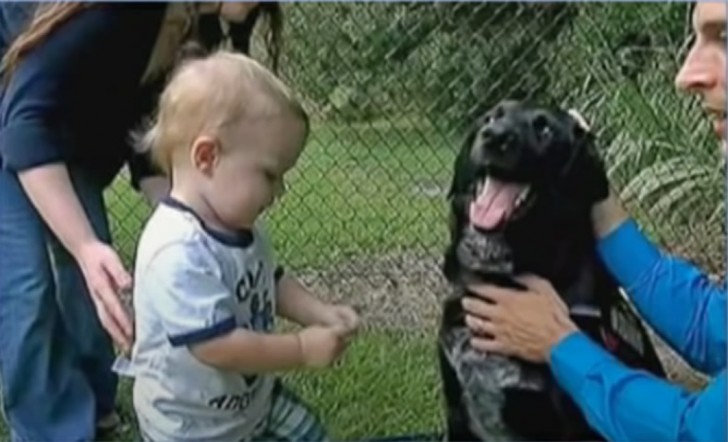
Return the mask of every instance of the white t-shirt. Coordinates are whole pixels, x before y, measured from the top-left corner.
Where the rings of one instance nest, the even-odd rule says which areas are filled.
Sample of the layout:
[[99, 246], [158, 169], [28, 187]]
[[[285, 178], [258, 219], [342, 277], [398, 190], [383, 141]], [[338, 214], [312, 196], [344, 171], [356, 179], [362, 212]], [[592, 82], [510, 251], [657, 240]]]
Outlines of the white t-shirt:
[[220, 370], [203, 364], [190, 353], [188, 345], [222, 335], [238, 327], [264, 332], [273, 331], [276, 311], [275, 292], [277, 275], [270, 246], [260, 228], [226, 235], [207, 229], [195, 214], [177, 201], [169, 199], [158, 206], [146, 225], [140, 239], [136, 262], [133, 300], [136, 334], [130, 364], [131, 373], [134, 377], [133, 401], [142, 434], [156, 441], [210, 441], [215, 440], [238, 441], [249, 437], [262, 426], [270, 407], [273, 375], [245, 376], [239, 373]]

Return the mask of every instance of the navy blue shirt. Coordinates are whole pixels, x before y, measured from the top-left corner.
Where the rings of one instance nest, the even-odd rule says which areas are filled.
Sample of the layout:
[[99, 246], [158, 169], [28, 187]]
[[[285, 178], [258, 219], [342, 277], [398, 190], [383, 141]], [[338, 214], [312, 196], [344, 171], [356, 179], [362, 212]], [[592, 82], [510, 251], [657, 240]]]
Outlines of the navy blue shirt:
[[[95, 5], [79, 13], [60, 26], [22, 58], [4, 90], [0, 107], [0, 163], [3, 168], [17, 172], [49, 163], [62, 162], [83, 167], [100, 185], [107, 186], [125, 163], [129, 164], [133, 183], [137, 187], [139, 179], [155, 172], [146, 157], [134, 153], [129, 139], [130, 131], [153, 110], [157, 92], [154, 87], [140, 88], [141, 80], [157, 38], [166, 9], [167, 3], [113, 3]], [[0, 7], [0, 48], [4, 52], [20, 29], [18, 22], [23, 20], [22, 4], [2, 3]]]

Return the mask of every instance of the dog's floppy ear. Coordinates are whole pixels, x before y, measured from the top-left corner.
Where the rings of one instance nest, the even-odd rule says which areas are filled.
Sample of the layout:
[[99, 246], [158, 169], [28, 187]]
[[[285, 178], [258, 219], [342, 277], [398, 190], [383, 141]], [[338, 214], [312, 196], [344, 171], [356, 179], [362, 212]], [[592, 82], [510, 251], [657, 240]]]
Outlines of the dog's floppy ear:
[[597, 140], [593, 130], [581, 113], [572, 108], [567, 112], [575, 121], [573, 138], [576, 144], [576, 151], [567, 172], [573, 190], [578, 190], [580, 198], [589, 203], [594, 203], [602, 200], [608, 196], [609, 190], [609, 185], [605, 167], [600, 154], [597, 150]]
[[594, 140], [595, 142], [595, 136], [591, 126], [587, 122], [585, 118], [578, 110], [571, 108], [566, 112], [575, 120], [576, 124], [574, 130], [574, 135], [575, 139], [585, 141], [591, 150], [595, 148]]
[[479, 118], [469, 129], [454, 162], [451, 183], [446, 197], [450, 203], [449, 209], [448, 228], [450, 235], [450, 241], [445, 253], [441, 269], [446, 279], [451, 282], [459, 281], [460, 267], [456, 254], [461, 235], [461, 230], [466, 220], [465, 205], [468, 198], [465, 194], [471, 181], [475, 178], [475, 172], [472, 167], [470, 156], [477, 133], [483, 122], [483, 118]]
[[588, 124], [583, 116], [576, 109], [572, 108], [567, 111], [578, 124], [578, 126], [586, 132], [591, 132], [591, 128]]
[[482, 117], [471, 126], [459, 151], [455, 159], [452, 178], [450, 188], [447, 194], [448, 199], [452, 199], [456, 195], [465, 191], [470, 181], [473, 177], [474, 172], [471, 167], [470, 154], [477, 133], [482, 123]]

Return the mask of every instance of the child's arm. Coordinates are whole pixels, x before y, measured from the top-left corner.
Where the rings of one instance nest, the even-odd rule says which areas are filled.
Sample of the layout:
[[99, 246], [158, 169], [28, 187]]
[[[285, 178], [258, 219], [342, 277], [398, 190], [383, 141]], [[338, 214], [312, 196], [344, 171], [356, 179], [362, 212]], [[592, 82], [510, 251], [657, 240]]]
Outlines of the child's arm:
[[147, 263], [137, 282], [137, 296], [143, 296], [145, 301], [151, 303], [153, 313], [161, 323], [172, 347], [187, 347], [200, 362], [222, 369], [249, 374], [292, 369], [307, 366], [317, 367], [328, 365], [340, 355], [344, 342], [344, 332], [341, 327], [310, 327], [296, 334], [275, 334], [259, 333], [239, 327], [236, 320], [237, 298], [223, 281], [222, 265], [205, 245], [194, 243], [179, 243], [168, 246], [159, 252]]
[[325, 324], [326, 320], [327, 310], [330, 306], [315, 297], [294, 277], [285, 272], [280, 278], [277, 285], [277, 307], [279, 315], [285, 318], [304, 326]]
[[343, 327], [349, 335], [359, 327], [359, 318], [355, 311], [348, 306], [336, 305], [323, 302], [314, 296], [294, 277], [284, 273], [278, 281], [278, 313], [283, 317], [304, 326], [323, 325], [332, 326], [337, 325]]
[[340, 331], [333, 328], [317, 327], [309, 327], [298, 333], [276, 334], [264, 334], [238, 328], [229, 333], [214, 339], [190, 345], [190, 350], [195, 357], [203, 363], [224, 370], [236, 371], [246, 374], [252, 374], [290, 370], [305, 367], [323, 367], [329, 365], [339, 356], [343, 349], [343, 339]]

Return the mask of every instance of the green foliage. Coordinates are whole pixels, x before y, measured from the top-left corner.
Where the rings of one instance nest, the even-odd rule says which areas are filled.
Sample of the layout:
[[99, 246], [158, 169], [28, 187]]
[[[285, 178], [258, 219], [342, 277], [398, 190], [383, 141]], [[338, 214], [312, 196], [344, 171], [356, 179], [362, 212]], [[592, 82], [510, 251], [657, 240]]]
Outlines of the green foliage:
[[[673, 80], [685, 53], [690, 34], [690, 5], [681, 3], [493, 3], [398, 3], [310, 3], [285, 5], [288, 22], [285, 75], [305, 98], [315, 118], [349, 124], [388, 119], [422, 121], [456, 145], [474, 116], [502, 98], [525, 98], [579, 109], [594, 126], [615, 187], [625, 189], [622, 194], [637, 217], [652, 235], [666, 243], [679, 242], [710, 243], [714, 249], [723, 245], [723, 228], [709, 232], [709, 239], [682, 238], [683, 234], [695, 235], [690, 223], [710, 221], [717, 226], [723, 205], [720, 162], [714, 140], [693, 101], [675, 92]], [[453, 150], [442, 143], [430, 142], [431, 150]], [[337, 189], [347, 186], [338, 182]]]
[[[416, 124], [383, 122], [378, 124], [345, 125], [317, 124], [313, 126], [309, 143], [296, 166], [286, 178], [288, 191], [270, 211], [267, 222], [277, 256], [287, 267], [295, 269], [322, 269], [346, 259], [364, 255], [373, 256], [394, 251], [420, 248], [439, 254], [446, 241], [445, 193], [450, 181], [449, 171], [455, 154], [451, 141], [431, 128]], [[116, 245], [125, 263], [132, 265], [138, 235], [150, 211], [139, 195], [132, 190], [126, 177], [121, 177], [106, 194], [112, 230]]]
[[[432, 336], [411, 331], [367, 331], [354, 340], [339, 366], [326, 370], [306, 370], [284, 376], [286, 386], [290, 388], [311, 406], [319, 415], [329, 431], [331, 440], [363, 440], [377, 436], [389, 436], [405, 434], [437, 432], [442, 424], [440, 388]], [[133, 409], [131, 383], [127, 378], [122, 378], [119, 393], [118, 405], [124, 424], [121, 432], [106, 440], [124, 441], [139, 440]], [[0, 440], [9, 440], [9, 432], [4, 420], [0, 418]]]

